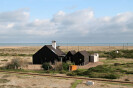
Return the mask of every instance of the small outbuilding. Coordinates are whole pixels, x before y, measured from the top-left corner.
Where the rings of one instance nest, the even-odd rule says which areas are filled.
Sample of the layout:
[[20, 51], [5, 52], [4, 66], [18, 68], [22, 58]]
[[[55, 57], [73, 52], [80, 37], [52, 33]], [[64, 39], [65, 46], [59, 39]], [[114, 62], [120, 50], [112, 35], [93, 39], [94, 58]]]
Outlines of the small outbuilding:
[[86, 51], [80, 51], [76, 53], [73, 58], [74, 58], [73, 61], [75, 64], [76, 65], [85, 65], [89, 63], [89, 53]]
[[98, 62], [99, 60], [99, 54], [97, 53], [93, 53], [95, 54], [90, 55], [89, 62]]
[[71, 50], [73, 51], [69, 51], [66, 55], [65, 59], [65, 63], [67, 61], [71, 61], [72, 63], [74, 58], [73, 57], [76, 53], [76, 51], [75, 50]]
[[33, 55], [33, 64], [42, 64], [46, 62], [51, 62], [53, 65], [55, 62], [56, 61], [63, 61], [64, 56], [65, 58], [65, 53], [61, 51], [57, 46], [56, 48], [56, 41], [52, 41], [52, 45], [46, 45], [42, 47], [42, 48]]

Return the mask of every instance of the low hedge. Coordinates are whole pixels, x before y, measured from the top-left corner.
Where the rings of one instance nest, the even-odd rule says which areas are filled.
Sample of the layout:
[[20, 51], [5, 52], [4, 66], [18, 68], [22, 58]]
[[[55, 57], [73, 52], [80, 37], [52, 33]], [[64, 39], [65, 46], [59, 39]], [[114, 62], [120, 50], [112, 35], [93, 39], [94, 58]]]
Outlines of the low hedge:
[[87, 76], [93, 78], [103, 78], [112, 79], [116, 79], [120, 77], [122, 72], [123, 73], [126, 71], [123, 71], [123, 70], [119, 68], [120, 69], [116, 68], [114, 67], [116, 66], [104, 65], [98, 65], [100, 66], [90, 68], [87, 70], [78, 70], [71, 72], [70, 72], [66, 75], [73, 76]]

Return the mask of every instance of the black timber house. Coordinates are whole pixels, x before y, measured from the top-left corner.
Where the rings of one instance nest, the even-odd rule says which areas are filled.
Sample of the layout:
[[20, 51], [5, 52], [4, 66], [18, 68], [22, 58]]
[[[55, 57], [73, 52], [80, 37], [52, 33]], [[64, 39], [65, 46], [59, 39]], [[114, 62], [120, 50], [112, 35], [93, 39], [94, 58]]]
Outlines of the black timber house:
[[73, 51], [69, 51], [66, 55], [65, 59], [65, 63], [66, 61], [70, 61], [73, 62], [74, 57], [73, 57], [76, 53], [76, 51], [75, 50], [71, 50]]
[[65, 53], [61, 51], [57, 46], [56, 48], [56, 41], [52, 41], [52, 45], [46, 45], [44, 46], [38, 51], [33, 55], [33, 64], [42, 64], [46, 62], [49, 62], [47, 63], [51, 62], [53, 65], [55, 62], [56, 61], [63, 61], [64, 56], [65, 58]]
[[76, 53], [73, 57], [74, 58], [73, 61], [75, 64], [76, 65], [85, 65], [89, 63], [89, 53], [86, 51], [80, 51]]

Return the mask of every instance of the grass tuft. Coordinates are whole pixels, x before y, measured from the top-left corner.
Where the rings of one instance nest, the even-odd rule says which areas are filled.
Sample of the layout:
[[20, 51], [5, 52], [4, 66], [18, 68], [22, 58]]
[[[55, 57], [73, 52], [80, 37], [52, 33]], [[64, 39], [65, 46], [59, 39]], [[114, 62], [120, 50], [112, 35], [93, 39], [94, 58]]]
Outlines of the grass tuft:
[[70, 85], [72, 85], [71, 88], [76, 88], [78, 84], [82, 83], [82, 80], [76, 80], [75, 82]]
[[10, 81], [11, 80], [4, 79], [0, 79], [0, 83], [6, 83]]

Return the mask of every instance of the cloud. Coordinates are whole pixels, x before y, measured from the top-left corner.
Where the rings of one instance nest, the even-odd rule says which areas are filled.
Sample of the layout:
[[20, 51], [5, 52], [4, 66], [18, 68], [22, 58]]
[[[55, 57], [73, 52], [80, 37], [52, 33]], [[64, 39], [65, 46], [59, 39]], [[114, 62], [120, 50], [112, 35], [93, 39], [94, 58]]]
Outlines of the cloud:
[[19, 10], [8, 12], [1, 12], [0, 15], [0, 22], [3, 22], [1, 23], [6, 22], [24, 22], [28, 21], [29, 17], [29, 14], [25, 9], [21, 9]]
[[52, 20], [52, 22], [53, 22], [59, 25], [58, 28], [59, 30], [63, 30], [65, 32], [69, 31], [70, 32], [74, 31], [75, 33], [75, 31], [81, 33], [81, 35], [87, 34], [89, 32], [88, 28], [87, 31], [85, 27], [89, 24], [87, 23], [92, 20], [94, 15], [92, 10], [88, 9], [83, 9], [85, 10], [80, 10], [72, 13], [66, 14], [65, 12], [61, 11], [60, 11], [56, 14], [54, 16]]
[[18, 40], [21, 41], [30, 42], [28, 41], [35, 42], [43, 42], [44, 40], [48, 40], [50, 41], [54, 39], [61, 41], [68, 41], [75, 42], [73, 41], [85, 42], [83, 41], [90, 42], [123, 42], [127, 41], [128, 42], [132, 42], [133, 34], [133, 12], [130, 12], [120, 13], [115, 16], [112, 17], [110, 16], [101, 17], [97, 18], [94, 16], [94, 12], [90, 9], [86, 9], [80, 10], [70, 13], [65, 13], [64, 11], [60, 11], [55, 14], [51, 19], [36, 19], [33, 21], [29, 21], [29, 19], [30, 15], [28, 11], [24, 9], [22, 9], [18, 10], [9, 12], [1, 12], [0, 15], [0, 39], [6, 41], [4, 42], [11, 40], [9, 41], [17, 42]]

